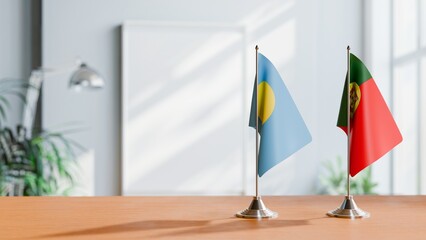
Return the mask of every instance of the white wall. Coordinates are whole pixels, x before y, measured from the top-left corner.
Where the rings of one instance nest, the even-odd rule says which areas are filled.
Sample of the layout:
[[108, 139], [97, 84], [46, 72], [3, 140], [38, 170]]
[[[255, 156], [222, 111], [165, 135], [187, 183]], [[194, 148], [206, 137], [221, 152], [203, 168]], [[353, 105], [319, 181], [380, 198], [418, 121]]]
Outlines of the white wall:
[[[343, 90], [344, 76], [346, 75], [347, 67], [346, 47], [350, 45], [351, 51], [362, 59], [364, 55], [363, 33], [363, 1], [344, 1], [335, 0], [331, 1], [324, 1], [318, 4], [319, 8], [319, 13], [316, 31], [317, 31], [316, 60], [316, 76], [317, 82], [316, 95], [316, 105], [312, 108], [316, 112], [316, 140], [318, 144], [317, 155], [317, 161], [335, 160], [338, 155], [346, 162], [346, 134], [336, 127], [341, 97]], [[320, 168], [320, 171], [325, 169]]]
[[[121, 79], [120, 60], [121, 53], [120, 26], [125, 20], [177, 21], [195, 21], [216, 22], [245, 25], [248, 29], [248, 46], [259, 44], [263, 53], [272, 60], [282, 75], [313, 136], [313, 142], [283, 163], [274, 168], [261, 179], [261, 194], [313, 194], [318, 183], [321, 161], [334, 158], [338, 155], [344, 156], [345, 148], [345, 135], [335, 127], [346, 68], [346, 46], [350, 44], [354, 52], [363, 57], [362, 34], [362, 1], [338, 0], [326, 0], [322, 1], [310, 0], [263, 1], [259, 0], [215, 1], [182, 0], [178, 1], [96, 0], [44, 0], [43, 5], [43, 65], [48, 66], [59, 66], [73, 63], [74, 57], [79, 56], [99, 71], [106, 78], [106, 88], [99, 92], [84, 92], [77, 94], [66, 90], [68, 80], [66, 75], [45, 81], [43, 91], [43, 126], [48, 127], [72, 121], [80, 121], [90, 128], [73, 137], [88, 148], [95, 160], [94, 182], [96, 195], [115, 195], [120, 193], [120, 83]], [[253, 81], [254, 69], [249, 67], [249, 82]], [[249, 61], [248, 66], [253, 67], [254, 63]]]
[[[377, 1], [370, 1], [364, 6], [366, 11], [365, 15], [366, 23], [366, 27], [364, 36], [366, 49], [365, 48], [366, 62], [381, 92], [389, 107], [392, 108], [391, 104], [391, 81], [392, 77], [391, 62], [391, 29], [390, 25], [391, 13], [391, 2], [386, 0], [379, 0]], [[374, 164], [373, 171], [373, 175], [374, 181], [378, 183], [377, 191], [381, 194], [393, 194], [391, 167], [392, 162], [391, 157], [391, 153], [387, 153], [381, 160]], [[382, 11], [377, 12], [378, 8]]]
[[395, 120], [403, 137], [403, 141], [391, 152], [385, 155], [373, 168], [373, 176], [379, 184], [378, 191], [381, 194], [409, 195], [426, 193], [426, 164], [424, 164], [424, 154], [426, 134], [424, 124], [426, 113], [425, 109], [426, 99], [423, 93], [426, 89], [425, 80], [426, 65], [422, 66], [422, 59], [426, 59], [426, 45], [421, 43], [426, 39], [422, 34], [426, 33], [426, 28], [419, 28], [426, 25], [426, 18], [422, 17], [423, 12], [418, 4], [426, 7], [426, 1], [393, 1], [379, 0], [366, 2], [366, 32], [365, 36], [367, 49], [366, 49], [368, 64], [378, 86], [393, 114]]
[[[0, 79], [8, 78], [17, 79], [28, 79], [31, 69], [31, 18], [30, 0], [0, 0]], [[17, 98], [10, 98], [12, 104], [8, 114], [7, 125], [14, 128], [15, 124], [20, 123], [22, 111], [22, 104]]]

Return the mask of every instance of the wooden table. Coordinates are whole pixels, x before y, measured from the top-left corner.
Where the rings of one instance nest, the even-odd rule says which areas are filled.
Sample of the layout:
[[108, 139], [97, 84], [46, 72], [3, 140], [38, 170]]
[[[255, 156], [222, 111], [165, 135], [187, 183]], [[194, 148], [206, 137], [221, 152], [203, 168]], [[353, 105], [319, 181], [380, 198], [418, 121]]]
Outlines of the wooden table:
[[70, 198], [62, 197], [42, 197], [0, 198], [0, 239], [144, 239], [148, 238], [181, 239], [322, 239], [354, 239], [358, 240], [371, 239], [426, 239], [426, 196], [356, 196], [355, 199], [360, 207], [371, 213], [371, 218], [358, 220], [339, 219], [326, 217], [325, 212], [339, 206], [344, 197], [338, 196], [290, 196], [288, 197], [263, 197], [265, 204], [271, 209], [279, 212], [279, 217], [271, 220], [251, 220], [234, 218], [234, 214], [238, 211], [246, 208], [251, 201], [251, 197], [77, 197]]

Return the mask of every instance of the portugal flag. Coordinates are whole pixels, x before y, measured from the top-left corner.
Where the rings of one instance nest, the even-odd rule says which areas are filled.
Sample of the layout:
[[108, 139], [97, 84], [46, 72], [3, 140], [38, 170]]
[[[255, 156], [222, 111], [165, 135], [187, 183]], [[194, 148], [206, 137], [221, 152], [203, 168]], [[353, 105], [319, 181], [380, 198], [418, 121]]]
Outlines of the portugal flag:
[[[361, 60], [354, 55], [350, 53], [350, 125], [351, 129], [350, 150], [350, 175], [354, 176], [359, 172], [377, 160], [388, 152], [402, 141], [402, 136], [375, 82], [370, 73]], [[348, 134], [347, 123], [347, 98], [347, 80], [346, 78], [338, 119], [337, 125]]]

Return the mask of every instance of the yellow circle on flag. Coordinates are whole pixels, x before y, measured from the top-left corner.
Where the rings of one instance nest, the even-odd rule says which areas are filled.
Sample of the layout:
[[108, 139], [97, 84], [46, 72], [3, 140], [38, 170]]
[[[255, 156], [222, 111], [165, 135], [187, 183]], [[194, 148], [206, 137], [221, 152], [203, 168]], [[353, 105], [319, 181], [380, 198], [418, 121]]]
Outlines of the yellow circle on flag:
[[266, 122], [272, 114], [274, 110], [275, 106], [275, 96], [272, 88], [267, 82], [263, 81], [258, 86], [258, 115], [263, 125]]

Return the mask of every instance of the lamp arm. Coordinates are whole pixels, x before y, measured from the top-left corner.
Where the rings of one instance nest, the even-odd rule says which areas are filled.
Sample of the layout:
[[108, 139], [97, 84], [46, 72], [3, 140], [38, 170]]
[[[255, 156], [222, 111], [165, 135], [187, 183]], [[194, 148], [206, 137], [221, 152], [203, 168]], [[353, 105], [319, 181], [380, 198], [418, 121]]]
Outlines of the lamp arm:
[[31, 87], [27, 90], [26, 96], [26, 100], [25, 105], [23, 111], [23, 117], [22, 124], [27, 130], [27, 137], [31, 137], [34, 123], [37, 112], [37, 108], [42, 84], [43, 80], [49, 75], [50, 76], [63, 73], [71, 70], [77, 66], [81, 65], [82, 61], [79, 59], [77, 59], [75, 65], [71, 66], [67, 66], [56, 68], [40, 67], [32, 71], [29, 79], [29, 83]]
[[29, 79], [29, 83], [31, 87], [27, 89], [25, 104], [23, 110], [23, 115], [22, 125], [27, 129], [26, 134], [27, 132], [27, 137], [31, 137], [32, 132], [34, 123], [35, 117], [37, 113], [37, 105], [39, 98], [40, 91], [42, 82], [43, 82], [43, 74], [42, 72], [37, 70], [33, 70]]
[[[23, 119], [22, 124], [27, 130], [27, 137], [31, 137], [32, 132], [35, 118], [37, 114], [37, 107], [39, 99], [40, 91], [42, 84], [44, 80], [48, 75], [52, 75], [59, 74], [64, 72], [69, 71], [75, 68], [75, 67], [51, 68], [41, 67], [32, 71], [29, 80], [29, 82], [32, 87], [27, 90], [26, 99], [26, 103], [23, 110]], [[104, 87], [104, 82], [103, 78], [99, 76], [97, 72], [81, 62], [78, 58], [76, 62], [77, 68], [71, 77], [70, 82], [70, 86], [76, 89], [80, 87], [85, 87], [94, 89], [98, 89]]]
[[33, 70], [31, 74], [35, 73], [40, 74], [41, 74], [44, 79], [48, 74], [50, 76], [59, 74], [67, 72], [72, 70], [79, 66], [83, 63], [80, 59], [76, 59], [76, 61], [74, 65], [69, 65], [55, 68], [47, 67], [38, 67], [37, 69]]

